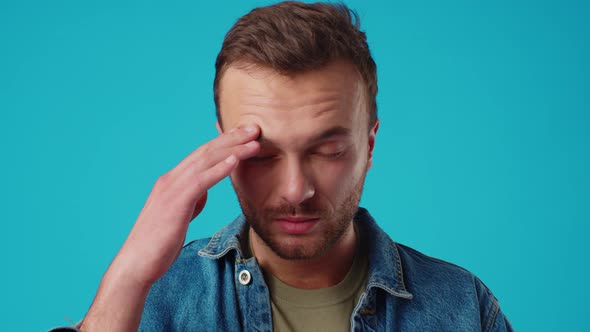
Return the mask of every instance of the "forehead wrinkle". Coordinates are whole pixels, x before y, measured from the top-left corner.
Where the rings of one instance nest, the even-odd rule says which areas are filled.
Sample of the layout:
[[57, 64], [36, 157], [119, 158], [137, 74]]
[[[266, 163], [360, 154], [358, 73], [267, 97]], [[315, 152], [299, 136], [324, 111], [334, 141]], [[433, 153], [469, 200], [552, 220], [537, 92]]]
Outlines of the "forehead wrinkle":
[[[306, 145], [311, 145], [316, 144], [320, 142], [338, 137], [352, 137], [352, 130], [343, 126], [337, 125], [334, 126], [322, 131], [314, 136], [307, 140]], [[257, 139], [261, 146], [270, 146], [275, 147], [279, 145], [271, 139], [267, 137], [262, 133]]]
[[[327, 93], [319, 91], [316, 96], [304, 96], [301, 98], [280, 98], [282, 96], [265, 94], [252, 89], [238, 102], [242, 106], [253, 106], [258, 108], [275, 110], [278, 111], [292, 111], [312, 109], [310, 110], [318, 109], [313, 112], [315, 117], [325, 111], [335, 109], [341, 108], [346, 104], [341, 97], [341, 93]], [[348, 101], [354, 103], [354, 99]]]

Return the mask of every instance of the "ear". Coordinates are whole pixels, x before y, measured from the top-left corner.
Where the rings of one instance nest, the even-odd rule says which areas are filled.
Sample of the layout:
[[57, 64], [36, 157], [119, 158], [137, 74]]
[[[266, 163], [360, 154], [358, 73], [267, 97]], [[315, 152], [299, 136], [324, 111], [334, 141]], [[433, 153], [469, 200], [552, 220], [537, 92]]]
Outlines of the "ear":
[[369, 147], [368, 150], [368, 157], [367, 170], [371, 168], [373, 163], [373, 152], [375, 144], [376, 135], [379, 128], [380, 122], [378, 119], [374, 125], [371, 129], [369, 133], [368, 142]]
[[216, 121], [216, 124], [215, 124], [219, 134], [222, 134], [223, 132], [223, 131], [220, 125], [219, 121]]

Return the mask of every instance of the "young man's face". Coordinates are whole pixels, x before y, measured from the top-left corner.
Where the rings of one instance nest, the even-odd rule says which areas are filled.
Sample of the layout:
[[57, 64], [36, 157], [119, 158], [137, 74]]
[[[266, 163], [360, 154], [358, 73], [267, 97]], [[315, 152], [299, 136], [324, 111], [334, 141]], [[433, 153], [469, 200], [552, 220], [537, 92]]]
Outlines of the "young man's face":
[[352, 227], [352, 219], [358, 207], [366, 172], [370, 166], [377, 125], [369, 130], [364, 89], [361, 77], [350, 62], [333, 61], [321, 69], [292, 76], [283, 76], [271, 70], [260, 68], [238, 69], [230, 66], [221, 79], [219, 104], [224, 130], [253, 124], [261, 127], [261, 152], [254, 158], [241, 162], [230, 176], [245, 216], [258, 237], [279, 256], [286, 259], [305, 259], [319, 257], [334, 245]]

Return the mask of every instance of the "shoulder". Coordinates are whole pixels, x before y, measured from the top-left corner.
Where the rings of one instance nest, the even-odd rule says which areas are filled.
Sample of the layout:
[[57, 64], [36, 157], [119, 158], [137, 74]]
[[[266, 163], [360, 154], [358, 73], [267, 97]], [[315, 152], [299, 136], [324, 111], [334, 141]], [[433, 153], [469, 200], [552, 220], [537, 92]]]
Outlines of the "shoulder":
[[175, 261], [163, 277], [158, 280], [152, 287], [153, 291], [161, 289], [165, 292], [170, 293], [170, 289], [180, 288], [178, 292], [186, 293], [187, 291], [198, 292], [207, 287], [214, 288], [220, 284], [222, 278], [232, 277], [231, 271], [236, 255], [241, 255], [241, 244], [242, 234], [245, 230], [245, 219], [241, 216], [230, 223], [226, 225], [219, 230], [211, 237], [194, 240], [188, 243], [183, 247]]
[[428, 278], [425, 279], [430, 279], [437, 276], [441, 278], [452, 277], [453, 279], [466, 280], [471, 279], [475, 276], [471, 272], [464, 268], [455, 264], [427, 255], [403, 244], [395, 243], [395, 245], [399, 253], [406, 274], [410, 273], [409, 277], [413, 278], [423, 276]]
[[182, 249], [179, 255], [173, 264], [166, 273], [156, 282], [152, 288], [158, 289], [163, 287], [168, 288], [175, 285], [182, 285], [183, 283], [192, 281], [199, 278], [199, 284], [203, 284], [203, 279], [210, 280], [210, 278], [204, 278], [218, 273], [218, 266], [223, 260], [214, 259], [200, 255], [199, 251], [205, 247], [210, 242], [211, 238], [202, 238], [187, 243]]
[[407, 246], [395, 243], [401, 259], [406, 287], [414, 296], [414, 301], [429, 306], [435, 303], [445, 306], [449, 313], [455, 310], [459, 313], [471, 312], [480, 317], [482, 330], [487, 331], [492, 329], [502, 315], [498, 301], [488, 287], [474, 274], [461, 266], [427, 255]]
[[460, 266], [425, 254], [402, 244], [394, 243], [399, 253], [404, 276], [404, 281], [407, 287], [417, 291], [421, 289], [428, 289], [435, 288], [445, 292], [473, 292], [481, 288], [489, 292], [487, 288], [475, 274]]
[[192, 241], [184, 246], [176, 260], [165, 274], [152, 285], [150, 291], [148, 300], [154, 299], [159, 303], [175, 302], [184, 296], [194, 295], [203, 291], [203, 290], [213, 286], [214, 281], [218, 279], [221, 272], [220, 264], [223, 264], [225, 260], [221, 259], [213, 259], [199, 255], [199, 251], [209, 243], [210, 238], [204, 238]]
[[206, 313], [195, 309], [210, 306], [221, 294], [220, 283], [224, 277], [223, 269], [224, 259], [213, 259], [199, 255], [199, 251], [208, 244], [210, 239], [205, 238], [190, 242], [183, 247], [177, 259], [166, 273], [153, 284], [146, 299], [142, 318], [140, 331], [163, 330], [174, 330], [188, 314], [197, 317]]

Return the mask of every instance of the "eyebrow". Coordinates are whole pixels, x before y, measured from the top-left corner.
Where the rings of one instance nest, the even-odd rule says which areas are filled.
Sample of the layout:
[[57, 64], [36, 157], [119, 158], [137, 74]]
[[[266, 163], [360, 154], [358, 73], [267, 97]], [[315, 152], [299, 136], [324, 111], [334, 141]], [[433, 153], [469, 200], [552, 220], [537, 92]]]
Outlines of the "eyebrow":
[[[311, 138], [309, 141], [310, 145], [318, 142], [337, 137], [346, 136], [350, 136], [352, 131], [348, 128], [340, 126], [335, 126], [324, 131]], [[257, 140], [261, 145], [274, 146], [278, 145], [270, 139], [266, 137], [261, 133]]]

